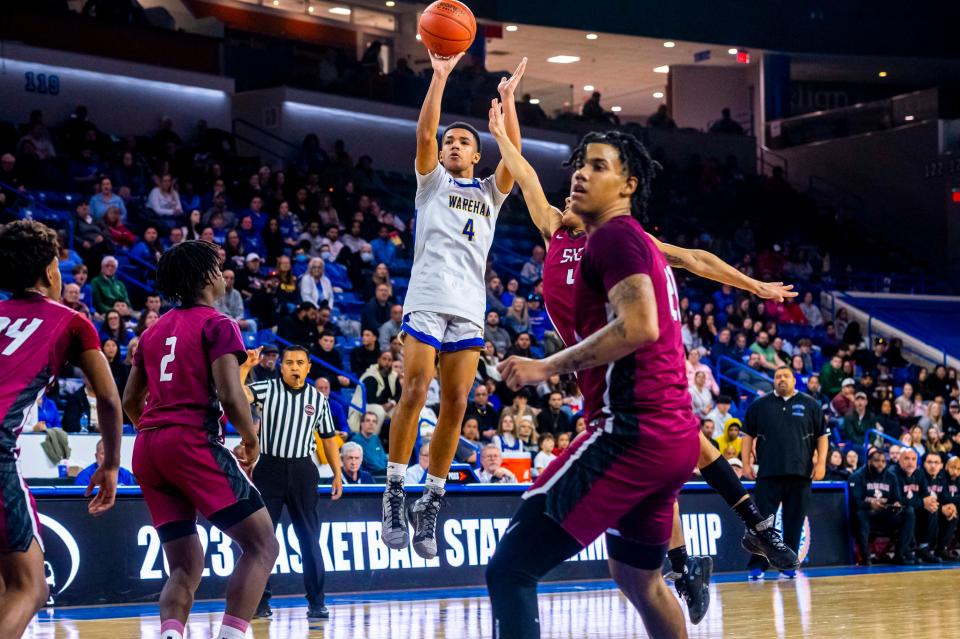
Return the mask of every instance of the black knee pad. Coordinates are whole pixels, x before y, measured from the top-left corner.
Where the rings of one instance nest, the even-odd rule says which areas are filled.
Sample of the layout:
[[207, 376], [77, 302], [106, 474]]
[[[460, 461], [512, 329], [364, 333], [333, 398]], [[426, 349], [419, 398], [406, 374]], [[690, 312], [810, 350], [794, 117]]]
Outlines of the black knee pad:
[[638, 569], [647, 570], [658, 570], [662, 568], [667, 549], [667, 544], [642, 544], [608, 532], [606, 536], [606, 541], [608, 557], [611, 559]]

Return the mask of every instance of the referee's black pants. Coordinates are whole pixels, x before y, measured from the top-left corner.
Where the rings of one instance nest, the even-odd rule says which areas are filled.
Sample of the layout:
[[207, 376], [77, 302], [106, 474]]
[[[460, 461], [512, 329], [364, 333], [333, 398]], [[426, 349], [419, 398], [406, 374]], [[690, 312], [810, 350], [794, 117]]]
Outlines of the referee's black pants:
[[[757, 478], [753, 497], [761, 514], [765, 517], [776, 513], [778, 507], [782, 505], [782, 533], [785, 544], [795, 552], [799, 552], [799, 545], [804, 520], [812, 494], [810, 478], [798, 476], [777, 476]], [[752, 555], [748, 565], [750, 569], [758, 568], [766, 570], [770, 565], [761, 555]]]
[[[318, 509], [318, 495], [319, 471], [310, 457], [289, 459], [261, 454], [254, 469], [253, 482], [260, 492], [275, 529], [280, 520], [283, 507], [287, 507], [294, 530], [300, 545], [303, 567], [303, 575], [307, 601], [310, 607], [324, 606], [324, 566], [319, 547], [320, 525]], [[261, 603], [268, 603], [272, 593], [268, 580]]]

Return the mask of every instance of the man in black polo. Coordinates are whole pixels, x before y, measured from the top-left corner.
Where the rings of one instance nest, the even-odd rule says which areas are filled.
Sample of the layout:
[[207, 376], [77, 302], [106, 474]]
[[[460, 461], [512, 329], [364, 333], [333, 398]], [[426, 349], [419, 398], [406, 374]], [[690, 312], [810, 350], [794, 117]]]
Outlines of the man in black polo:
[[[821, 405], [810, 396], [795, 390], [796, 380], [790, 367], [782, 366], [774, 371], [774, 392], [759, 398], [750, 405], [745, 416], [743, 428], [742, 457], [744, 479], [757, 479], [754, 496], [758, 508], [764, 517], [771, 515], [782, 505], [782, 524], [784, 543], [797, 553], [804, 520], [811, 495], [811, 480], [822, 480], [825, 474], [828, 446], [829, 428], [825, 425]], [[751, 581], [760, 579], [769, 564], [761, 555], [752, 555], [749, 564]], [[758, 471], [754, 473], [752, 458], [755, 440]], [[796, 571], [782, 571], [789, 578], [795, 578]]]
[[[260, 361], [261, 349], [247, 351], [247, 360], [240, 368], [240, 378], [247, 401], [260, 406], [261, 418], [259, 434], [261, 454], [253, 471], [253, 482], [261, 494], [275, 527], [279, 523], [284, 505], [288, 511], [303, 557], [303, 575], [308, 605], [307, 618], [326, 619], [330, 615], [324, 604], [324, 566], [318, 543], [320, 532], [318, 497], [319, 472], [313, 457], [316, 448], [315, 433], [319, 435], [326, 458], [333, 472], [331, 497], [338, 500], [342, 491], [342, 482], [339, 451], [327, 398], [314, 387], [305, 383], [310, 367], [308, 353], [303, 346], [294, 345], [285, 348], [280, 359], [280, 378], [246, 384], [249, 372]], [[272, 613], [269, 604], [271, 589], [268, 581], [254, 617], [269, 617]]]

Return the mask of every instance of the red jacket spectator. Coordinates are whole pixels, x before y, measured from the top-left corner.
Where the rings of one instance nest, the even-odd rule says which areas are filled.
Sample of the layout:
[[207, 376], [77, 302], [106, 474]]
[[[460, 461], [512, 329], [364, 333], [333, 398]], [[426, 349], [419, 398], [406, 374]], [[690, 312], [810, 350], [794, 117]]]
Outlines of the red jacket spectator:
[[[787, 298], [783, 304], [779, 304], [779, 308], [778, 319], [779, 323], [801, 325], [806, 323], [806, 318], [800, 306], [796, 304], [793, 298]], [[765, 303], [770, 305], [770, 300]]]

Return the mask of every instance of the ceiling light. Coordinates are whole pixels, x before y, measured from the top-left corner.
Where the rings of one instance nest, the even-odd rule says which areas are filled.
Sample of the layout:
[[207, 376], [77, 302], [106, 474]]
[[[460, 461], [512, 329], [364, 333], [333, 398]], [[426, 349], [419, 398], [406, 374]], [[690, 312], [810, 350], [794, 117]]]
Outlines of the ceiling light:
[[672, 41], [667, 41], [662, 44], [666, 48], [674, 48], [676, 45], [676, 43]]
[[656, 67], [652, 70], [656, 73], [662, 73], [664, 74], [669, 73], [669, 66], [667, 65], [661, 65], [663, 66]]
[[557, 55], [547, 59], [547, 61], [551, 63], [566, 64], [574, 63], [580, 61], [580, 57], [576, 56], [568, 55]]
[[309, 14], [314, 12], [314, 8], [313, 6], [309, 6], [307, 10]]
[[623, 107], [617, 106], [612, 106], [611, 109], [612, 112], [621, 112], [622, 108]]
[[386, 0], [385, 5], [385, 6], [390, 7], [394, 7], [396, 4], [397, 3], [393, 0]]
[[518, 31], [518, 26], [516, 25], [507, 25], [504, 29], [508, 32], [514, 32]]
[[658, 91], [653, 93], [653, 97], [657, 99], [661, 99], [664, 97], [664, 93], [660, 91]]
[[589, 92], [591, 92], [595, 90], [595, 89], [594, 85], [589, 85], [589, 84], [583, 86], [583, 90]]
[[529, 104], [538, 105], [540, 102], [540, 100], [536, 98], [532, 98], [529, 100]]
[[418, 32], [415, 37], [417, 41], [421, 41], [422, 39], [420, 34]]
[[904, 120], [909, 122], [914, 121], [915, 117], [916, 116], [910, 115], [908, 115], [904, 117]]
[[880, 78], [884, 78], [887, 77], [888, 73], [885, 71], [881, 71], [877, 74]]
[[599, 35], [594, 33], [590, 33], [585, 35], [586, 39], [591, 40], [597, 40], [599, 36], [597, 36]]
[[329, 13], [337, 15], [349, 16], [351, 13], [351, 9], [344, 7], [333, 7], [329, 9]]
[[273, 0], [272, 3], [273, 6], [279, 6], [279, 0]]
[[736, 48], [729, 48], [728, 50], [728, 54], [732, 55], [736, 55], [738, 53], [738, 49]]

